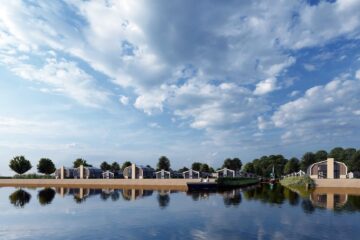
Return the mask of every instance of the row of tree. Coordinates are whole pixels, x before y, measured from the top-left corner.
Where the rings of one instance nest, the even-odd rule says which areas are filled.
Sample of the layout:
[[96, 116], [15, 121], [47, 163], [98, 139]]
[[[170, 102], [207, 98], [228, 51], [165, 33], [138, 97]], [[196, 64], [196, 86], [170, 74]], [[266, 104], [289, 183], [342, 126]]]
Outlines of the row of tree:
[[268, 177], [272, 171], [273, 166], [276, 176], [285, 175], [290, 173], [297, 172], [300, 170], [306, 172], [308, 167], [312, 164], [321, 161], [326, 160], [329, 156], [329, 158], [333, 158], [337, 161], [344, 162], [348, 167], [348, 171], [360, 171], [360, 149], [350, 148], [345, 149], [340, 147], [337, 147], [332, 149], [329, 153], [324, 150], [320, 150], [316, 152], [307, 152], [302, 156], [301, 160], [295, 157], [287, 159], [282, 155], [276, 155], [264, 156], [258, 159], [254, 159], [253, 161], [248, 163], [244, 165], [243, 172], [254, 173], [260, 176]]

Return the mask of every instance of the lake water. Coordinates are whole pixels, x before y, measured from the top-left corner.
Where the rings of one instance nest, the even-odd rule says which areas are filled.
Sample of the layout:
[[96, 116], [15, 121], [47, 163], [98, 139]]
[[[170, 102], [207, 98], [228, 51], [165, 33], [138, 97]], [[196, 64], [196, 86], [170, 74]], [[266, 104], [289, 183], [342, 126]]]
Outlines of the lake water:
[[172, 191], [165, 191], [106, 189], [24, 188], [16, 188], [6, 187], [0, 188], [0, 239], [136, 239], [359, 239], [360, 233], [360, 197], [345, 193], [338, 194], [324, 191], [302, 198], [298, 194], [280, 186], [262, 185], [245, 189], [240, 189], [211, 193], [191, 193]]

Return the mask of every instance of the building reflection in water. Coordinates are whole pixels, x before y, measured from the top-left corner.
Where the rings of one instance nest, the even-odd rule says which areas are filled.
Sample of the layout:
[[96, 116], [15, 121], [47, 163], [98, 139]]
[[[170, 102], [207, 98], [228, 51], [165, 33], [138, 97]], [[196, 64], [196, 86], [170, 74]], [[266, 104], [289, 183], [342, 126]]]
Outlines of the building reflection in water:
[[346, 194], [325, 193], [318, 193], [314, 192], [310, 194], [310, 200], [313, 204], [314, 206], [322, 208], [332, 209], [336, 209], [341, 208], [347, 203], [348, 199], [348, 195]]

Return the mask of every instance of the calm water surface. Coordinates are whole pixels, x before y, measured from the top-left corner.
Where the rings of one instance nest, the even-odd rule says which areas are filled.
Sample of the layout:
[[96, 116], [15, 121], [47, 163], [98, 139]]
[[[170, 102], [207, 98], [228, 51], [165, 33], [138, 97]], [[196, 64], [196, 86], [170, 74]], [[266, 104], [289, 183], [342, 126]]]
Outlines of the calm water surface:
[[338, 194], [327, 192], [314, 193], [307, 197], [302, 198], [297, 194], [278, 185], [272, 187], [267, 184], [246, 189], [239, 189], [214, 193], [191, 193], [172, 191], [165, 191], [106, 189], [24, 188], [0, 188], [0, 239], [159, 239], [359, 239], [360, 233], [360, 197], [345, 193]]

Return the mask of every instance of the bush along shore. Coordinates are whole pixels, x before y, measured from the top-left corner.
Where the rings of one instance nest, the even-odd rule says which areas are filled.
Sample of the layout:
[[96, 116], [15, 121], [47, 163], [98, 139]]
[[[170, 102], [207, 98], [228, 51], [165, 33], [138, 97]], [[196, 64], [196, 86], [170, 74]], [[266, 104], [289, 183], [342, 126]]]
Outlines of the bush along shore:
[[288, 177], [280, 180], [280, 184], [294, 191], [299, 193], [300, 195], [304, 197], [308, 196], [311, 191], [315, 188], [315, 184], [313, 180], [308, 176], [295, 176], [291, 177]]
[[230, 177], [224, 178], [218, 178], [216, 181], [218, 185], [218, 187], [243, 187], [251, 185], [257, 184], [260, 182], [258, 178], [246, 178], [236, 177], [234, 178]]

